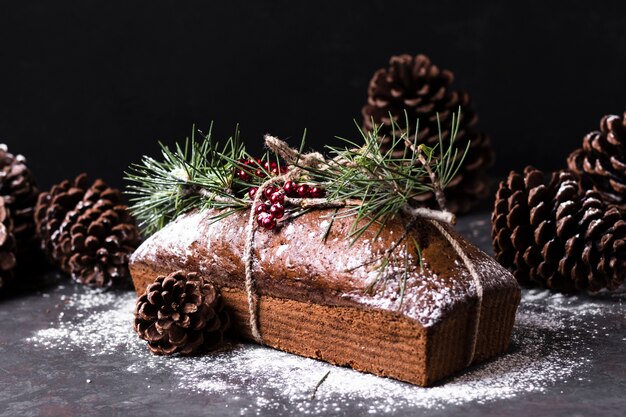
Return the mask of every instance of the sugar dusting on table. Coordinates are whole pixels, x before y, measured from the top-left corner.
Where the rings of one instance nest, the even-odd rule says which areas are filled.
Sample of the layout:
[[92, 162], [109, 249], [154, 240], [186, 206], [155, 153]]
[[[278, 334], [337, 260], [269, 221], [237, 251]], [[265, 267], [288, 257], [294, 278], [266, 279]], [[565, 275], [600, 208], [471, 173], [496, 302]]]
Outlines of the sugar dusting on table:
[[[602, 313], [602, 304], [577, 296], [564, 296], [541, 290], [524, 291], [514, 330], [510, 352], [485, 364], [474, 367], [432, 388], [422, 388], [270, 349], [248, 344], [235, 344], [219, 352], [193, 358], [157, 357], [150, 354], [145, 345], [132, 331], [133, 310], [135, 297], [133, 293], [79, 293], [66, 298], [64, 306], [48, 329], [41, 330], [25, 341], [25, 349], [35, 349], [84, 351], [88, 355], [126, 355], [128, 359], [127, 373], [143, 374], [171, 381], [171, 389], [199, 393], [208, 397], [228, 395], [232, 406], [239, 407], [241, 414], [258, 413], [273, 411], [277, 413], [322, 415], [347, 409], [371, 413], [386, 413], [415, 408], [432, 408], [498, 401], [532, 392], [543, 392], [559, 381], [584, 377], [589, 366], [588, 351], [577, 342], [598, 330], [588, 325], [588, 318]], [[329, 371], [329, 375], [319, 387], [313, 399], [311, 395], [319, 380]], [[67, 309], [73, 309], [72, 320], [65, 318]], [[293, 409], [284, 409], [286, 402]]]

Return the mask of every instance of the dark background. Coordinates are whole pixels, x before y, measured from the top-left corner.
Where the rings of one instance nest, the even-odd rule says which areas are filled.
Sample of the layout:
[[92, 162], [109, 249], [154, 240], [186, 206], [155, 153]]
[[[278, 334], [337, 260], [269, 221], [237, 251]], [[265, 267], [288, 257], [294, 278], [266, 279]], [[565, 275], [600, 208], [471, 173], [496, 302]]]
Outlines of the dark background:
[[239, 122], [250, 149], [259, 149], [263, 133], [269, 132], [298, 142], [304, 128], [308, 128], [309, 144], [318, 149], [338, 135], [355, 138], [354, 118], [359, 119], [371, 73], [386, 64], [391, 54], [426, 52], [438, 66], [455, 71], [455, 86], [470, 92], [480, 117], [480, 127], [491, 135], [497, 155], [494, 177], [529, 164], [548, 170], [563, 167], [566, 155], [579, 144], [585, 133], [597, 128], [601, 115], [625, 111], [626, 37], [626, 2], [576, 2], [426, 1], [334, 1], [330, 2], [258, 1], [143, 1], [53, 1], [0, 2], [0, 142], [6, 142], [12, 152], [26, 155], [43, 188], [83, 170], [121, 186], [124, 169], [143, 154], [157, 155], [157, 139], [169, 144], [188, 135], [194, 122], [203, 129], [214, 119], [217, 136], [226, 137]]

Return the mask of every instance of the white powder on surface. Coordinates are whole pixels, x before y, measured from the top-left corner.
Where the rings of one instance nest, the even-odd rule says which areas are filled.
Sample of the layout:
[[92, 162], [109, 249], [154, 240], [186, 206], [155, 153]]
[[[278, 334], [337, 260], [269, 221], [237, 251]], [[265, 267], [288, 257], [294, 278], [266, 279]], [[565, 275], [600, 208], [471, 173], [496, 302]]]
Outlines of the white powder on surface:
[[[525, 291], [514, 331], [510, 353], [471, 369], [432, 388], [422, 388], [278, 351], [249, 344], [238, 344], [213, 354], [191, 358], [152, 356], [132, 330], [133, 310], [135, 298], [134, 293], [81, 293], [66, 298], [61, 312], [48, 329], [41, 330], [25, 341], [26, 349], [36, 349], [84, 351], [88, 356], [122, 354], [128, 358], [127, 372], [146, 376], [148, 385], [151, 379], [172, 382], [168, 389], [211, 396], [228, 395], [243, 414], [285, 411], [285, 404], [294, 407], [286, 411], [293, 414], [323, 415], [348, 409], [369, 413], [388, 413], [415, 408], [438, 408], [503, 400], [533, 392], [545, 392], [557, 383], [562, 383], [573, 378], [584, 378], [590, 366], [589, 348], [580, 343], [581, 338], [596, 337], [597, 328], [588, 324], [589, 317], [602, 314], [602, 304], [591, 299], [554, 294], [548, 291]], [[329, 370], [329, 375], [319, 388], [314, 399], [310, 397], [315, 386]]]
[[134, 293], [118, 294], [120, 293], [107, 292], [101, 293], [93, 292], [59, 297], [65, 304], [65, 309], [73, 309], [73, 319], [67, 319], [64, 311], [60, 311], [57, 322], [52, 322], [50, 328], [37, 331], [35, 335], [27, 340], [35, 347], [49, 349], [59, 349], [72, 351], [81, 350], [92, 356], [116, 353], [124, 351], [126, 347], [137, 343], [137, 337], [132, 332], [133, 315], [135, 299]]

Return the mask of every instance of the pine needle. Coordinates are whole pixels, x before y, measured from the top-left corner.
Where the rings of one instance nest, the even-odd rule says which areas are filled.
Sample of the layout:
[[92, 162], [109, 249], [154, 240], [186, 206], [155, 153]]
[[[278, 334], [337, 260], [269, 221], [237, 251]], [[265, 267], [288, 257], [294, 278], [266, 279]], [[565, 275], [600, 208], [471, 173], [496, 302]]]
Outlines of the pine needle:
[[310, 397], [310, 400], [314, 400], [318, 390], [328, 377], [330, 373], [330, 371], [329, 369], [318, 382], [314, 388], [312, 393]]

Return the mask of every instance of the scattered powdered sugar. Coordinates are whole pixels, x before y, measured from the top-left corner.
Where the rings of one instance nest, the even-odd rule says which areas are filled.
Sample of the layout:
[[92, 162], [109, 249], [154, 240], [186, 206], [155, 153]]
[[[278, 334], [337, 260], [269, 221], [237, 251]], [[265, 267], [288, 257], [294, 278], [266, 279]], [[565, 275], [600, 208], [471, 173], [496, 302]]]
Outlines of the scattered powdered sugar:
[[93, 292], [85, 294], [75, 294], [68, 297], [62, 295], [59, 299], [66, 304], [66, 308], [74, 309], [71, 319], [67, 319], [65, 311], [59, 313], [58, 322], [51, 323], [52, 327], [37, 331], [34, 336], [28, 339], [35, 347], [50, 349], [61, 349], [70, 351], [81, 350], [86, 352], [90, 355], [104, 355], [125, 351], [127, 347], [137, 343], [137, 336], [132, 332], [133, 314], [135, 299], [134, 293], [121, 294], [112, 292]]
[[[152, 356], [132, 330], [134, 293], [80, 293], [67, 297], [63, 310], [49, 328], [37, 332], [25, 342], [27, 347], [41, 349], [83, 351], [88, 355], [125, 355], [127, 372], [168, 383], [167, 389], [203, 395], [207, 398], [228, 396], [230, 407], [238, 407], [240, 414], [267, 413], [323, 415], [345, 410], [373, 413], [388, 413], [417, 407], [432, 408], [490, 402], [515, 397], [531, 392], [544, 392], [557, 383], [574, 377], [583, 378], [590, 365], [589, 352], [580, 342], [580, 338], [589, 338], [595, 330], [586, 325], [588, 318], [602, 313], [602, 304], [589, 299], [554, 294], [548, 291], [524, 291], [509, 353], [485, 364], [477, 366], [432, 388], [422, 388], [250, 344], [237, 344], [218, 352], [199, 357], [189, 358]], [[315, 385], [330, 371], [329, 375], [318, 388], [315, 398], [311, 398]]]

